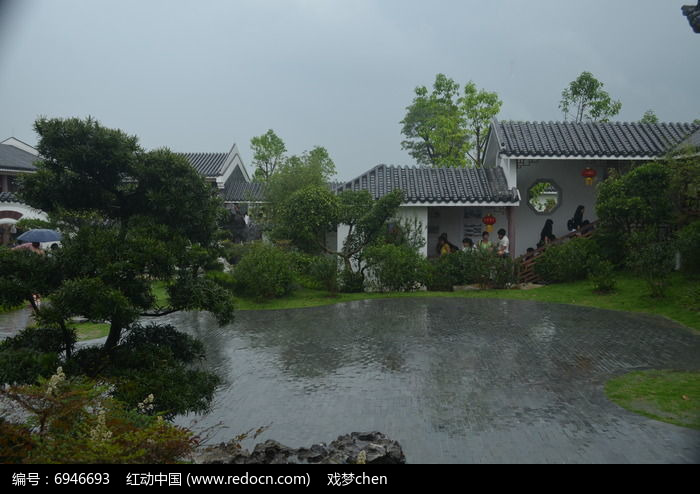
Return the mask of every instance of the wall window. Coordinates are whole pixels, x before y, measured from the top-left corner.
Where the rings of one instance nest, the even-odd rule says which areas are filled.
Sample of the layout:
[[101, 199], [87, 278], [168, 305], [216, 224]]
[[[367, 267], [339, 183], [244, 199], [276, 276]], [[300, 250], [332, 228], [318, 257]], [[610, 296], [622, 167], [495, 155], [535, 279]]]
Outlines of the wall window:
[[533, 211], [537, 214], [548, 215], [555, 211], [560, 205], [562, 201], [562, 193], [560, 187], [553, 181], [549, 179], [539, 179], [528, 188], [528, 204]]

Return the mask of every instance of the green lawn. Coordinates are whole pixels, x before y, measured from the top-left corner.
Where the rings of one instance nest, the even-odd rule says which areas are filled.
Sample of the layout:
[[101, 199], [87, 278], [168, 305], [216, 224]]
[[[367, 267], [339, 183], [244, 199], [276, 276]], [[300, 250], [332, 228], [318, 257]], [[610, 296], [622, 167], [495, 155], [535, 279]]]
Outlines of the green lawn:
[[665, 370], [648, 370], [650, 371], [633, 372], [614, 379], [607, 383], [605, 389], [606, 393], [611, 400], [626, 409], [654, 419], [682, 426], [700, 429], [700, 372], [677, 372]]
[[444, 292], [380, 293], [340, 294], [333, 296], [323, 291], [301, 289], [283, 298], [260, 302], [250, 299], [238, 298], [236, 306], [238, 310], [282, 309], [318, 306], [351, 301], [377, 298], [420, 297], [493, 298], [499, 298], [579, 305], [606, 309], [649, 313], [668, 317], [700, 332], [700, 312], [692, 310], [685, 305], [684, 298], [692, 287], [697, 287], [700, 282], [690, 280], [679, 274], [673, 275], [667, 296], [663, 299], [654, 299], [647, 295], [648, 291], [643, 280], [627, 275], [618, 276], [617, 290], [613, 293], [602, 295], [593, 292], [592, 282], [586, 281], [556, 284], [529, 290], [476, 290]]
[[[76, 329], [78, 340], [81, 341], [101, 338], [107, 336], [109, 331], [109, 324], [105, 323], [82, 322], [72, 324]], [[152, 290], [156, 300], [156, 305], [163, 306], [167, 305], [168, 301], [167, 288], [167, 283], [160, 281], [152, 282]]]

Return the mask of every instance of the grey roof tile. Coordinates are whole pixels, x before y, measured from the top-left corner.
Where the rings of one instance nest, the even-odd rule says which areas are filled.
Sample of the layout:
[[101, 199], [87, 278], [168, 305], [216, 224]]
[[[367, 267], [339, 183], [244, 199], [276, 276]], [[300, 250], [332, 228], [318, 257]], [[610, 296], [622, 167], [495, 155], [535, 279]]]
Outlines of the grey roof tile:
[[700, 129], [699, 125], [687, 123], [660, 123], [656, 124], [615, 122], [607, 123], [537, 122], [495, 122], [496, 137], [500, 146], [500, 152], [507, 156], [581, 157], [657, 157], [665, 154], [694, 132]]
[[227, 202], [232, 202], [236, 203], [241, 202], [261, 202], [265, 201], [263, 184], [255, 182], [236, 181], [232, 181], [226, 185], [224, 191], [224, 200]]
[[688, 18], [688, 22], [695, 33], [700, 33], [700, 0], [699, 0], [697, 6], [688, 5], [686, 6], [681, 6], [682, 14]]
[[0, 192], [0, 202], [20, 202], [16, 195], [12, 192]]
[[228, 153], [176, 153], [185, 157], [196, 170], [202, 175], [206, 177], [216, 177], [222, 174], [222, 168]]
[[348, 190], [368, 190], [374, 199], [380, 198], [396, 189], [403, 190], [406, 203], [518, 203], [518, 190], [508, 189], [504, 171], [500, 168], [447, 168], [403, 167], [378, 165], [362, 175], [336, 188], [337, 192]]
[[7, 169], [21, 171], [36, 171], [36, 168], [33, 163], [37, 160], [37, 157], [32, 154], [11, 145], [4, 144], [0, 144], [0, 169]]

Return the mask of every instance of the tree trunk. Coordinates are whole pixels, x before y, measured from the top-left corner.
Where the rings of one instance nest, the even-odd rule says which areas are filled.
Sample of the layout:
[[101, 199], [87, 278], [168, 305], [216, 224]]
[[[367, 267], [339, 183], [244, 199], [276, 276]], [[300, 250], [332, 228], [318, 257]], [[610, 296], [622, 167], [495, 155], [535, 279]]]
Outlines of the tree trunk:
[[117, 320], [112, 320], [110, 327], [110, 331], [104, 346], [104, 350], [110, 351], [118, 345], [121, 335], [123, 328], [123, 324]]

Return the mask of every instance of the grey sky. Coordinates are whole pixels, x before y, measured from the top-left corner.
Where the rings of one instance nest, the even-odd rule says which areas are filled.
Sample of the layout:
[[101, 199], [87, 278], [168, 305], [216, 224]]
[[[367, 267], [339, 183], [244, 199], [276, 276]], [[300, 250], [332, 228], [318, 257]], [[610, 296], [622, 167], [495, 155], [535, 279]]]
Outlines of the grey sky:
[[591, 71], [624, 106], [618, 120], [639, 120], [646, 109], [653, 109], [662, 121], [691, 121], [700, 117], [700, 35], [694, 34], [679, 7], [694, 0], [374, 0], [113, 0], [0, 0], [0, 139], [13, 136], [34, 145], [37, 139], [31, 125], [37, 116], [62, 117], [93, 115], [104, 125], [138, 135], [144, 148], [168, 147], [176, 151], [226, 151], [236, 142], [250, 170], [250, 139], [272, 127], [285, 142], [291, 154], [319, 145], [326, 146], [337, 165], [339, 179], [349, 179], [380, 163], [411, 165], [415, 163], [401, 147], [400, 123], [418, 85], [430, 86], [439, 71], [463, 84], [471, 79], [481, 88], [496, 91], [504, 102], [499, 118], [518, 120], [562, 120], [558, 105], [562, 90], [584, 70]]

